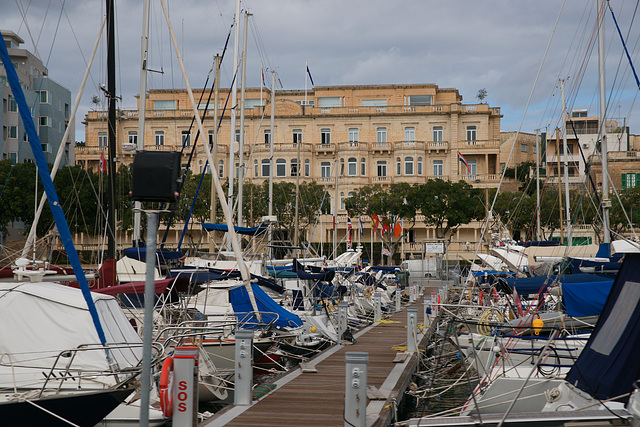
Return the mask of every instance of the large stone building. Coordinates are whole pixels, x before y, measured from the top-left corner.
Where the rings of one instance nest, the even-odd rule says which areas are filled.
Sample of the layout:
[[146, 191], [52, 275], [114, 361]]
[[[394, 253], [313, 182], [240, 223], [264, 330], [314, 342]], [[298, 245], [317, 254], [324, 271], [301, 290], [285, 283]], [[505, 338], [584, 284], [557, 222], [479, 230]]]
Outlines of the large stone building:
[[[32, 115], [47, 162], [53, 164], [59, 145], [64, 143], [64, 155], [61, 166], [75, 164], [74, 152], [75, 140], [75, 132], [72, 128], [67, 139], [62, 143], [62, 138], [69, 123], [71, 108], [71, 92], [49, 77], [48, 72], [42, 61], [27, 50], [20, 47], [25, 41], [13, 32], [2, 30], [2, 36], [14, 65]], [[3, 101], [3, 108], [0, 117], [0, 123], [2, 127], [2, 137], [0, 141], [0, 150], [3, 160], [10, 159], [13, 163], [24, 162], [31, 162], [34, 158], [30, 148], [22, 121], [19, 115], [17, 103], [8, 84], [4, 66], [0, 66], [0, 95]]]
[[[326, 185], [333, 204], [338, 193], [339, 237], [343, 237], [346, 230], [344, 199], [361, 186], [377, 184], [386, 185], [397, 182], [422, 183], [433, 178], [455, 181], [463, 180], [478, 188], [496, 188], [500, 179], [500, 109], [486, 104], [462, 104], [462, 97], [456, 89], [440, 88], [433, 84], [331, 86], [317, 87], [307, 92], [284, 90], [275, 92], [275, 111], [273, 173], [274, 180], [294, 181], [299, 169], [301, 179]], [[193, 115], [187, 92], [183, 90], [151, 90], [147, 96], [144, 143], [145, 150], [178, 150], [193, 143], [198, 128], [191, 126]], [[271, 95], [268, 90], [246, 89], [244, 109], [244, 135], [240, 136], [240, 119], [236, 120], [235, 141], [244, 140], [243, 169], [249, 182], [260, 183], [269, 177]], [[86, 117], [86, 144], [76, 149], [77, 162], [87, 167], [96, 168], [107, 145], [107, 112], [91, 110]], [[138, 111], [118, 111], [117, 134], [117, 157], [124, 165], [133, 161], [133, 148], [138, 142]], [[215, 157], [217, 171], [222, 178], [229, 175], [230, 118], [227, 111], [222, 120]], [[435, 233], [419, 222], [404, 250], [419, 252], [419, 242], [435, 239]], [[458, 230], [452, 241], [468, 246], [467, 242], [478, 242], [481, 231], [477, 224], [470, 224]], [[202, 172], [207, 158], [200, 142], [191, 168], [195, 173]], [[209, 141], [213, 143], [214, 109], [210, 104], [203, 122]], [[222, 89], [220, 95], [220, 112], [225, 104], [229, 89]], [[329, 226], [324, 226], [326, 235], [310, 237], [314, 241], [330, 239]], [[195, 91], [195, 99], [213, 99], [208, 92]], [[362, 240], [369, 240], [369, 225], [367, 220]], [[466, 159], [470, 170], [459, 160], [458, 152]], [[339, 173], [337, 193], [335, 176], [336, 166]], [[237, 170], [240, 160], [236, 154], [234, 162]], [[331, 216], [322, 219], [327, 225], [331, 223]], [[199, 105], [202, 113], [205, 105]]]

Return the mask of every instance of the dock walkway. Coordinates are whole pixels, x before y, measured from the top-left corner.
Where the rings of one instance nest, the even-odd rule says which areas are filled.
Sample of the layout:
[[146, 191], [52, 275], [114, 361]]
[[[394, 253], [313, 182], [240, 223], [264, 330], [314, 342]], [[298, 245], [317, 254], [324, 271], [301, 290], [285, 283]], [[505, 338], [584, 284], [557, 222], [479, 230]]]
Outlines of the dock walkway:
[[[337, 345], [315, 357], [302, 366], [306, 369], [299, 367], [276, 382], [277, 388], [260, 400], [246, 406], [229, 406], [204, 422], [199, 426], [270, 426], [281, 427], [285, 425], [316, 426], [343, 426], [346, 364], [345, 366], [345, 352], [367, 352], [369, 356], [367, 368], [368, 397], [367, 414], [367, 426], [385, 426], [394, 421], [395, 405], [399, 403], [419, 360], [417, 353], [405, 353], [407, 342], [407, 307], [413, 306], [418, 309], [418, 324], [423, 322], [422, 310], [423, 304], [421, 300], [402, 307], [400, 311], [364, 329], [355, 335], [356, 343]], [[419, 329], [418, 348], [424, 348], [428, 334], [422, 334]]]

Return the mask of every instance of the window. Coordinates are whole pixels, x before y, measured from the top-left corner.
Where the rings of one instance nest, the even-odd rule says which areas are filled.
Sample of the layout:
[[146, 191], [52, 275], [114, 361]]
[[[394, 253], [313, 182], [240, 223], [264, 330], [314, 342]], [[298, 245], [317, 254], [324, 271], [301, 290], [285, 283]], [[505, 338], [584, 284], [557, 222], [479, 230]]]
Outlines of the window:
[[299, 172], [298, 163], [298, 159], [291, 159], [290, 166], [290, 176], [298, 176]]
[[331, 140], [331, 133], [330, 129], [326, 128], [322, 128], [324, 129], [321, 129], [321, 144], [330, 144]]
[[298, 143], [302, 143], [303, 139], [302, 138], [302, 130], [300, 129], [294, 129], [292, 134], [293, 136], [293, 142], [294, 144]]
[[380, 177], [386, 177], [387, 175], [387, 162], [385, 161], [378, 161], [377, 164], [377, 176]]
[[349, 176], [353, 176], [357, 175], [357, 159], [353, 157], [352, 157], [348, 159], [348, 174]]
[[49, 98], [49, 92], [47, 91], [39, 91], [39, 97], [40, 103], [47, 104], [51, 103], [50, 102]]
[[537, 146], [535, 145], [533, 145], [533, 154], [537, 154]]
[[235, 165], [235, 174], [234, 178], [238, 179], [240, 176], [240, 166], [239, 162], [236, 162]]
[[51, 122], [49, 117], [45, 116], [41, 116], [39, 119], [39, 125], [42, 126], [51, 126]]
[[134, 144], [132, 145], [137, 146], [138, 139], [137, 136], [137, 131], [129, 131], [128, 134], [128, 143], [130, 144]]
[[214, 143], [214, 132], [213, 130], [209, 130], [208, 133], [208, 141], [210, 145], [213, 145]]
[[361, 171], [360, 170], [361, 176], [365, 176], [366, 174], [366, 160], [363, 156], [361, 159], [360, 167]]
[[398, 157], [396, 159], [396, 175], [399, 176], [401, 175], [402, 169], [402, 164], [401, 159], [402, 158]]
[[432, 95], [410, 95], [409, 98], [409, 105], [432, 105]]
[[267, 146], [268, 145], [271, 143], [271, 133], [270, 129], [266, 129], [268, 130], [264, 130], [264, 142]]
[[190, 145], [190, 135], [189, 131], [182, 131], [181, 135], [182, 147], [189, 147]]
[[418, 157], [417, 162], [417, 173], [418, 175], [422, 175], [423, 173], [423, 161], [422, 157]]
[[364, 107], [370, 107], [387, 106], [387, 100], [385, 99], [373, 99], [369, 100], [362, 100], [360, 104]]
[[11, 161], [11, 164], [14, 165], [18, 162], [18, 156], [17, 152], [12, 152], [8, 154]]
[[276, 162], [276, 176], [278, 177], [282, 177], [286, 176], [286, 160], [284, 159], [277, 159]]
[[413, 157], [406, 157], [405, 160], [405, 175], [413, 175], [414, 171], [414, 161]]
[[521, 152], [526, 153], [527, 151], [527, 144], [523, 144], [525, 143], [521, 144]]
[[349, 128], [348, 132], [349, 142], [358, 142], [359, 140], [359, 129], [357, 128]]
[[154, 103], [154, 109], [157, 110], [175, 110], [176, 102], [175, 100], [155, 100]]
[[321, 108], [340, 107], [341, 107], [341, 97], [318, 97], [318, 101], [317, 106]]
[[405, 127], [405, 141], [415, 141], [415, 128], [413, 127]]
[[261, 163], [262, 169], [262, 176], [264, 177], [268, 177], [270, 174], [270, 160], [268, 159], [263, 159]]
[[573, 111], [572, 112], [572, 117], [576, 118], [581, 117], [587, 117], [587, 110], [575, 110]]
[[253, 109], [251, 108], [262, 106], [262, 100], [259, 98], [248, 98], [244, 100], [244, 108], [247, 109]]
[[470, 126], [467, 126], [466, 131], [467, 137], [467, 141], [476, 141], [477, 137], [477, 133], [476, 126], [474, 125]]
[[18, 137], [18, 127], [16, 126], [9, 126], [9, 133], [8, 137], [11, 139], [17, 139]]
[[621, 174], [621, 188], [624, 189], [635, 187], [639, 185], [640, 185], [640, 173], [625, 173]]
[[223, 160], [219, 160], [218, 169], [218, 174], [220, 178], [223, 178], [224, 176], [224, 162]]
[[235, 134], [235, 142], [238, 143], [240, 142], [240, 129], [236, 129]]
[[8, 111], [13, 112], [17, 112], [18, 110], [17, 106], [17, 102], [15, 98], [13, 96], [9, 95], [8, 100]]
[[340, 176], [344, 176], [345, 174], [345, 162], [344, 158], [341, 158], [340, 161]]
[[43, 152], [50, 153], [51, 153], [51, 144], [45, 143], [41, 143], [41, 145]]
[[443, 140], [443, 127], [441, 126], [434, 126], [433, 129], [433, 142], [442, 142]]
[[67, 120], [69, 118], [70, 112], [70, 108], [69, 104], [65, 103], [64, 106], [64, 116]]
[[310, 175], [310, 161], [309, 159], [305, 159], [304, 166], [304, 175], [307, 177], [311, 176]]
[[256, 158], [254, 161], [254, 177], [258, 177], [259, 175], [259, 166], [258, 161]]
[[436, 176], [443, 176], [443, 161], [441, 160], [434, 160], [433, 163], [433, 175]]
[[501, 173], [504, 172], [506, 165], [506, 163], [502, 162], [500, 164], [500, 171]]
[[321, 165], [321, 177], [323, 178], [327, 178], [331, 177], [331, 166], [330, 162], [322, 162]]
[[386, 143], [387, 141], [387, 131], [386, 127], [379, 127], [377, 128], [376, 137], [376, 141], [379, 143]]
[[344, 210], [345, 208], [345, 199], [344, 192], [341, 192], [340, 195], [340, 210]]
[[473, 176], [477, 175], [477, 164], [476, 160], [468, 160], [469, 169], [470, 171], [470, 175]]
[[98, 135], [98, 146], [101, 147], [106, 147], [108, 144], [108, 139], [107, 132], [99, 132]]
[[155, 134], [155, 145], [158, 146], [164, 146], [164, 131], [156, 131]]

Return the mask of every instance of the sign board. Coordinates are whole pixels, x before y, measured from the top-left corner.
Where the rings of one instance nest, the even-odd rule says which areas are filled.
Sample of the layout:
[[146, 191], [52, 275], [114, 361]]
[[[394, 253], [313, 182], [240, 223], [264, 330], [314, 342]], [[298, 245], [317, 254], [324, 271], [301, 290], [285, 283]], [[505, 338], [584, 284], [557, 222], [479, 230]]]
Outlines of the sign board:
[[444, 249], [444, 243], [442, 242], [425, 242], [424, 245], [425, 253], [430, 254], [442, 254], [445, 252]]

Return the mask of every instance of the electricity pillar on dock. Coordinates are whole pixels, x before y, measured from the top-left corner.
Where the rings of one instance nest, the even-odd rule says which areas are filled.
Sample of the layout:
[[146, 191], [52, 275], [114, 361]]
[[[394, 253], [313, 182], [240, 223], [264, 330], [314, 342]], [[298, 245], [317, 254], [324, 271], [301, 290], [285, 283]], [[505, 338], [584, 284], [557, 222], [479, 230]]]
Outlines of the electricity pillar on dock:
[[377, 293], [374, 293], [374, 323], [380, 322], [381, 318], [382, 318], [381, 313], [381, 295], [379, 292], [375, 292]]
[[252, 400], [252, 381], [253, 369], [252, 362], [253, 358], [252, 351], [252, 344], [253, 332], [249, 330], [238, 329], [235, 333], [235, 378], [234, 405], [250, 405]]
[[401, 292], [398, 285], [397, 289], [396, 287], [395, 298], [395, 312], [400, 312], [401, 310]]
[[173, 414], [173, 426], [196, 426], [198, 421], [197, 415], [198, 401], [198, 347], [184, 346], [186, 347], [176, 347], [173, 358], [174, 362], [174, 380], [175, 384], [174, 389], [173, 403], [174, 407]]
[[367, 388], [367, 376], [368, 352], [345, 352], [346, 367], [345, 386], [344, 426], [357, 427], [366, 427]]
[[347, 328], [347, 311], [348, 303], [344, 302], [338, 302], [338, 327], [339, 339], [342, 339], [343, 335]]
[[417, 352], [417, 307], [407, 307], [407, 352]]

